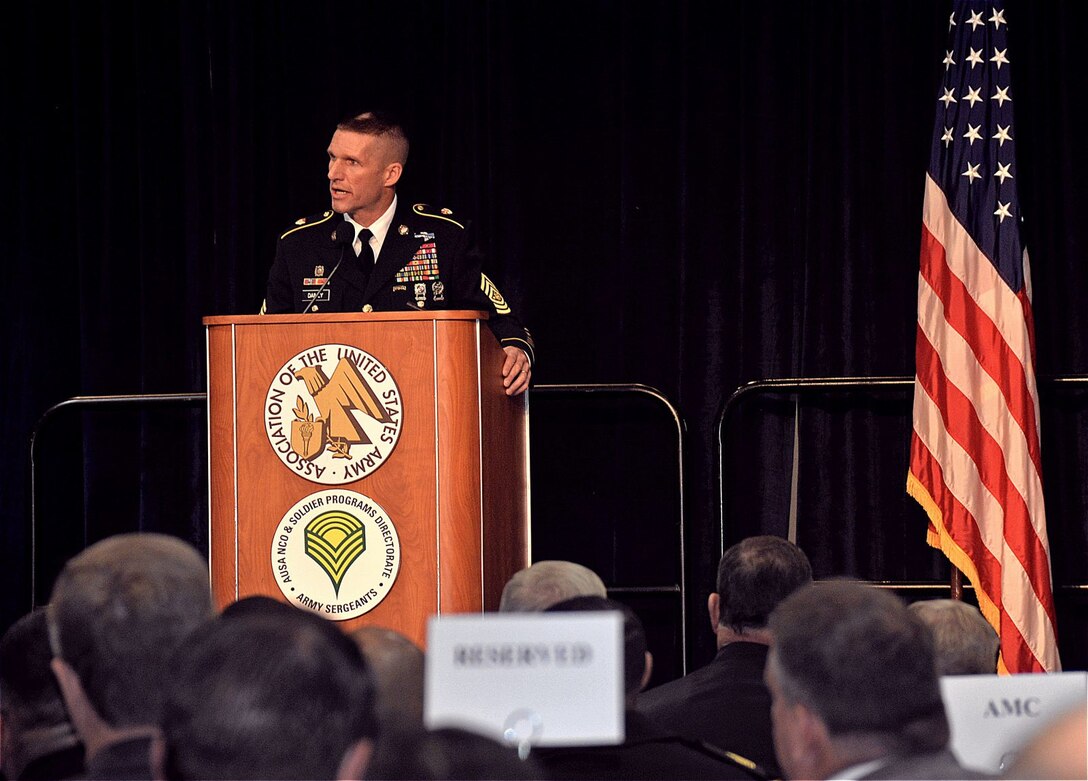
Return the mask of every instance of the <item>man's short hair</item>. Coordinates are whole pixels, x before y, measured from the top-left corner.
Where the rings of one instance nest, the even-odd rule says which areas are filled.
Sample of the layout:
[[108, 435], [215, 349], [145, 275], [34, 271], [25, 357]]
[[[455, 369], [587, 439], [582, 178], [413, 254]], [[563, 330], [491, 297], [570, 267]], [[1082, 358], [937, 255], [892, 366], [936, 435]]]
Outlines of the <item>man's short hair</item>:
[[629, 696], [639, 693], [646, 668], [646, 655], [648, 644], [643, 624], [631, 608], [615, 600], [596, 596], [578, 596], [558, 603], [548, 608], [546, 612], [614, 611], [621, 613], [624, 621], [624, 645], [623, 650], [625, 694]]
[[608, 595], [605, 586], [600, 577], [587, 567], [570, 561], [547, 560], [538, 562], [514, 574], [504, 587], [500, 601], [499, 612], [540, 612], [561, 601], [580, 596], [593, 596], [604, 598]]
[[390, 781], [449, 781], [453, 779], [546, 779], [544, 771], [532, 756], [523, 761], [518, 756], [516, 750], [481, 735], [459, 728], [443, 728], [436, 730], [395, 730], [389, 733], [383, 731], [366, 774], [368, 778]]
[[376, 686], [376, 712], [383, 728], [388, 724], [422, 725], [423, 715], [425, 657], [423, 651], [403, 634], [392, 629], [376, 626], [362, 626], [351, 632], [350, 637], [359, 649], [371, 672]]
[[404, 165], [407, 161], [409, 150], [409, 141], [406, 133], [400, 121], [391, 113], [384, 111], [369, 111], [344, 117], [337, 125], [337, 129], [350, 132], [379, 137], [388, 140], [390, 147], [390, 151], [395, 161]]
[[108, 724], [117, 727], [156, 723], [160, 712], [162, 685], [169, 669], [166, 661], [173, 649], [197, 626], [213, 615], [207, 563], [195, 548], [180, 539], [160, 534], [125, 534], [103, 539], [68, 561], [54, 584], [49, 611], [52, 652], [73, 668], [91, 705]]
[[933, 647], [930, 632], [894, 594], [856, 582], [843, 580], [814, 583], [795, 592], [777, 607], [769, 620], [773, 638], [768, 664], [773, 669], [781, 696], [788, 702], [801, 704], [821, 717], [832, 737], [877, 736], [891, 752], [925, 752], [939, 750], [947, 744], [949, 731], [933, 660]]
[[800, 548], [784, 538], [768, 535], [748, 537], [727, 549], [720, 560], [717, 579], [717, 592], [719, 596], [719, 618], [721, 623], [740, 633], [746, 630], [764, 628], [775, 606], [802, 586], [813, 581], [810, 561]]
[[218, 618], [198, 630], [175, 651], [161, 725], [165, 748], [164, 772], [171, 779], [333, 779], [345, 754], [358, 740], [374, 738], [377, 730], [373, 710], [374, 691], [370, 674], [356, 646], [336, 626], [314, 614], [297, 609], [276, 614], [253, 612]]
[[999, 644], [999, 637], [977, 608], [962, 601], [949, 599], [933, 599], [912, 603], [909, 608], [930, 630], [934, 640], [937, 671], [940, 675], [995, 674]]

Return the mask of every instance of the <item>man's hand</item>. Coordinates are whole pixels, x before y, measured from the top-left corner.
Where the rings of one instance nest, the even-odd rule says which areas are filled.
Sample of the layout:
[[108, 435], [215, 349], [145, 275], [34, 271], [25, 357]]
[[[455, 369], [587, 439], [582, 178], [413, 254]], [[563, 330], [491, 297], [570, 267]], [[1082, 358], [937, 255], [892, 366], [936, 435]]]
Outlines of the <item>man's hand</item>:
[[528, 357], [524, 351], [514, 346], [505, 346], [503, 349], [506, 354], [506, 358], [502, 370], [504, 387], [506, 395], [511, 396], [518, 395], [528, 389], [531, 375], [531, 369]]

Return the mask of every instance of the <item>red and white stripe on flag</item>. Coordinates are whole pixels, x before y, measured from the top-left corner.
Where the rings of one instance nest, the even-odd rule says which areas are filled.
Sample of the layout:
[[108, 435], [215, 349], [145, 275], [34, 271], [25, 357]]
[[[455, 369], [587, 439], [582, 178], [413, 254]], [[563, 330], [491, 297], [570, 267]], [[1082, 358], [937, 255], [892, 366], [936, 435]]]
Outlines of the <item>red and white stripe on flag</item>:
[[945, 59], [946, 74], [938, 109], [924, 201], [919, 283], [912, 447], [907, 489], [929, 515], [928, 543], [942, 550], [973, 584], [983, 613], [1000, 635], [1000, 672], [1056, 671], [1060, 668], [1042, 485], [1038, 404], [1034, 367], [1034, 341], [1028, 257], [1020, 242], [1008, 51], [1005, 42], [1006, 21], [1000, 2], [957, 0], [950, 22], [952, 42]]

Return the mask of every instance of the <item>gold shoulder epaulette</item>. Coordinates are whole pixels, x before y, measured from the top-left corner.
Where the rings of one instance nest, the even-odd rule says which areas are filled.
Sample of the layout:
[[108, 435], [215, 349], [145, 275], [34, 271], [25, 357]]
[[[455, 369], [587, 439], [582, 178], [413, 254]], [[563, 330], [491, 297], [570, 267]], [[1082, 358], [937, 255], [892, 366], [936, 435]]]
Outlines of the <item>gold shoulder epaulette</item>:
[[464, 229], [465, 225], [451, 218], [452, 210], [445, 208], [435, 210], [427, 204], [418, 203], [413, 206], [414, 213], [423, 216], [446, 221], [458, 226], [459, 228]]
[[330, 210], [323, 212], [320, 216], [312, 217], [304, 217], [296, 220], [293, 227], [280, 236], [280, 240], [297, 231], [318, 225], [328, 221], [333, 216], [334, 212]]

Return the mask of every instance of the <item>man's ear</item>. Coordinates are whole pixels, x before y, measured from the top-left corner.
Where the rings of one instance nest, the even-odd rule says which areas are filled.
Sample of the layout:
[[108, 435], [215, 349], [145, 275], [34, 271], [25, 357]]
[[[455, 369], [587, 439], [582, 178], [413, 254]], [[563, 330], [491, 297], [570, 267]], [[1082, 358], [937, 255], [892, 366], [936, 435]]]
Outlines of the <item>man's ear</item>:
[[61, 658], [55, 657], [51, 660], [50, 665], [56, 679], [71, 722], [84, 744], [87, 757], [91, 757], [102, 748], [112, 731], [88, 698], [78, 675], [72, 667]]
[[161, 734], [156, 734], [152, 739], [150, 750], [150, 762], [153, 781], [167, 781], [166, 764], [167, 749], [164, 739]]
[[795, 767], [797, 762], [810, 762], [812, 768], [825, 768], [832, 751], [830, 733], [824, 721], [812, 710], [800, 703], [794, 703], [786, 707], [792, 708], [791, 724], [798, 738], [790, 743], [805, 756], [795, 760]]
[[336, 777], [338, 781], [360, 781], [365, 778], [366, 771], [372, 756], [374, 747], [372, 742], [368, 739], [360, 739], [352, 744], [347, 750], [341, 760]]
[[653, 672], [653, 655], [648, 651], [645, 652], [644, 670], [639, 689], [640, 692], [644, 690], [648, 684]]
[[718, 593], [711, 593], [708, 598], [707, 607], [712, 630], [717, 633], [720, 621], [720, 597]]
[[91, 707], [77, 673], [69, 664], [59, 657], [55, 657], [50, 661], [50, 666], [57, 681], [64, 702], [75, 725], [79, 714]]
[[398, 162], [393, 162], [386, 166], [385, 171], [384, 186], [389, 187], [395, 186], [401, 177], [403, 170], [403, 165]]

